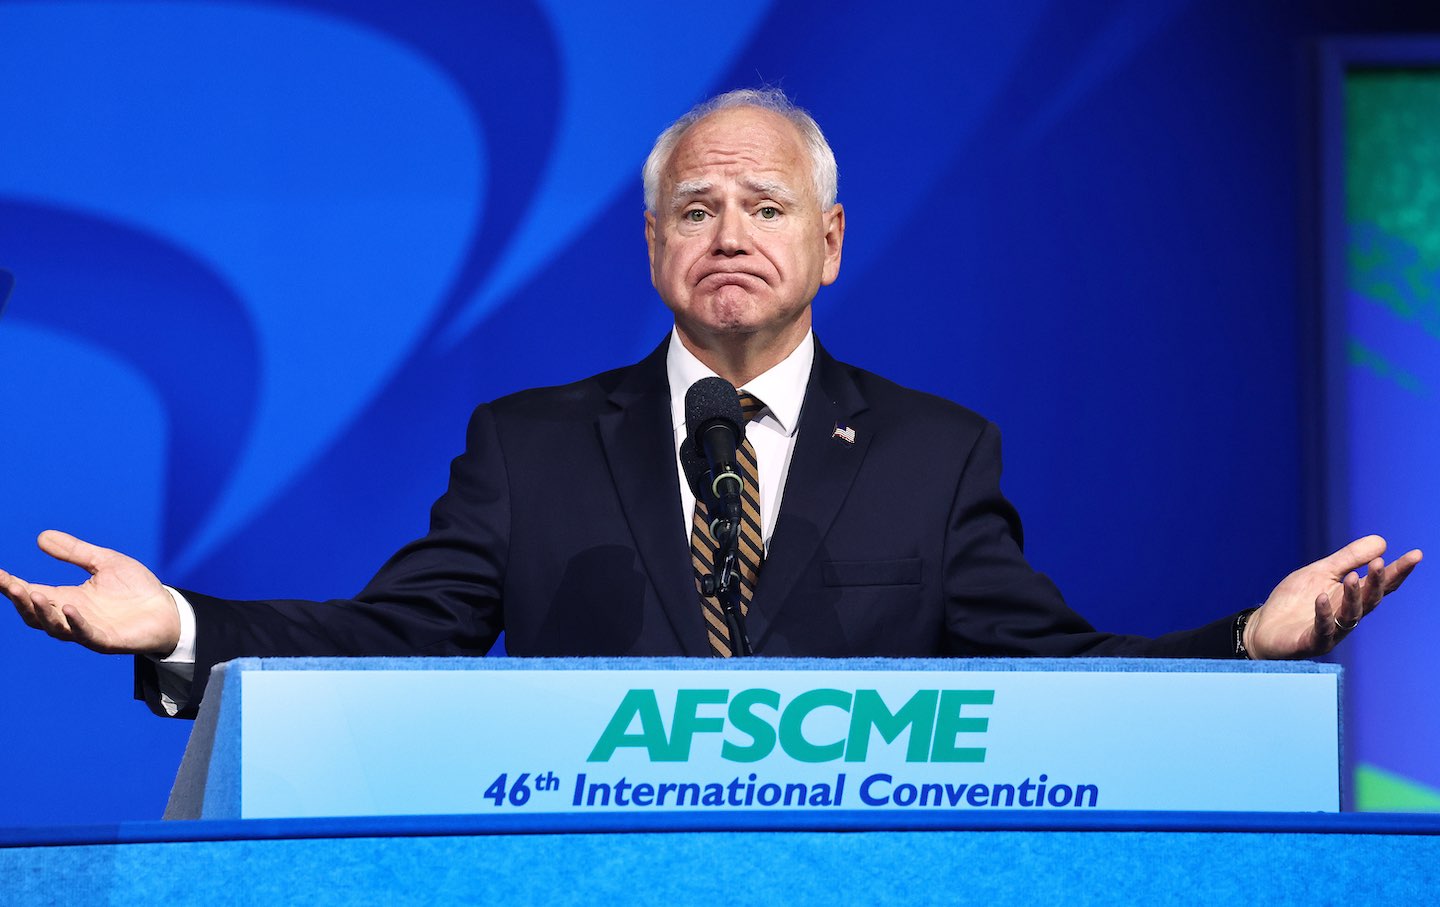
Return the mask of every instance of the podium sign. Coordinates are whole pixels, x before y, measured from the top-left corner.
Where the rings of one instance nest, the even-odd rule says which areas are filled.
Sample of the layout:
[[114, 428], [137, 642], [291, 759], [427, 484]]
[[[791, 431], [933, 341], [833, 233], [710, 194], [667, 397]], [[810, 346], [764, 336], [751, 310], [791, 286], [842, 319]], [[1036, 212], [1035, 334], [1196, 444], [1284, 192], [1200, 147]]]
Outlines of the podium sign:
[[987, 662], [1001, 670], [957, 670], [965, 661], [897, 662], [813, 662], [751, 661], [745, 669], [696, 667], [714, 662], [675, 659], [672, 669], [586, 667], [586, 662], [530, 662], [501, 669], [284, 670], [279, 659], [240, 674], [240, 817], [490, 813], [940, 810], [1069, 810], [1339, 811], [1338, 669], [1328, 666], [1294, 672], [1249, 671], [1221, 662], [1122, 662], [1097, 659], [1076, 662]]

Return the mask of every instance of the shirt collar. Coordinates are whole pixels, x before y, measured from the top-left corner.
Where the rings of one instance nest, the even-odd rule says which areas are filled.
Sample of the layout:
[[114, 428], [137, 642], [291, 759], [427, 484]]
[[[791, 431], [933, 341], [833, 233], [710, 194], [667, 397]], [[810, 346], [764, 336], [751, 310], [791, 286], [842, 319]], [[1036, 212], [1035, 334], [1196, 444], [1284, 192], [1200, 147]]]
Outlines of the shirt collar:
[[[798, 346], [782, 361], [741, 388], [765, 403], [767, 416], [774, 419], [784, 434], [793, 435], [798, 427], [798, 418], [808, 384], [814, 357], [813, 332], [807, 332]], [[674, 328], [668, 345], [666, 365], [671, 397], [672, 423], [678, 432], [684, 430], [684, 397], [689, 387], [697, 381], [716, 374], [688, 350], [681, 341]]]

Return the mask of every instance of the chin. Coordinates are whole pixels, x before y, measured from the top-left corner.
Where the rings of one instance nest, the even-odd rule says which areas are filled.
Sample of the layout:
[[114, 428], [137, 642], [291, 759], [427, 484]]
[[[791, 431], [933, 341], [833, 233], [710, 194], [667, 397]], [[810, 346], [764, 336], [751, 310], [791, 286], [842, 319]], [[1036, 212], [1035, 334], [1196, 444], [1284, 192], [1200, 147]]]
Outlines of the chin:
[[742, 300], [708, 300], [700, 306], [700, 318], [696, 320], [707, 330], [724, 333], [742, 333], [755, 331], [761, 315], [760, 308], [753, 300], [747, 298]]

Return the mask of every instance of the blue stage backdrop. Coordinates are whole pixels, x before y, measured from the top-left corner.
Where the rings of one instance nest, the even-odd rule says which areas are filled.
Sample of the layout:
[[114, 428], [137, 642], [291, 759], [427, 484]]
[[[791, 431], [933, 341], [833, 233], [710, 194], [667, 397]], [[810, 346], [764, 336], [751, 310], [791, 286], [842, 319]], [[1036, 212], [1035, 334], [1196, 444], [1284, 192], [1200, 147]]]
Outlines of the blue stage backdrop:
[[[1007, 490], [1026, 518], [1028, 553], [1101, 628], [1159, 634], [1259, 601], [1285, 572], [1322, 552], [1304, 541], [1299, 340], [1306, 48], [1316, 34], [1440, 28], [1440, 13], [1396, 4], [1058, 0], [946, 5], [737, 2], [717, 10], [687, 3], [284, 2], [0, 2], [0, 265], [16, 272], [16, 293], [0, 327], [0, 564], [49, 582], [72, 576], [34, 551], [34, 534], [54, 525], [142, 557], [168, 582], [237, 597], [350, 595], [393, 548], [422, 531], [474, 403], [523, 387], [559, 383], [639, 358], [661, 340], [667, 320], [647, 281], [638, 172], [653, 135], [693, 101], [734, 86], [777, 84], [816, 114], [836, 147], [850, 232], [840, 281], [817, 300], [817, 333], [835, 355], [981, 410], [1006, 430]], [[158, 816], [189, 725], [151, 718], [130, 699], [129, 663], [59, 645], [12, 619], [1, 621], [4, 747], [0, 747], [0, 825], [87, 822]]]
[[[1383, 525], [1403, 537], [1435, 536], [1440, 524], [1440, 430], [1440, 185], [1436, 178], [1440, 152], [1440, 40], [1371, 39], [1329, 44], [1323, 66], [1326, 257], [1324, 318], [1329, 526], [1332, 543], [1363, 526]], [[1354, 772], [1354, 802], [1359, 809], [1440, 809], [1440, 700], [1415, 692], [1435, 689], [1440, 676], [1428, 644], [1440, 630], [1440, 609], [1423, 607], [1379, 611], [1344, 652], [1349, 674], [1347, 742]], [[1429, 604], [1440, 598], [1440, 573], [1426, 568], [1415, 575], [1407, 592]]]

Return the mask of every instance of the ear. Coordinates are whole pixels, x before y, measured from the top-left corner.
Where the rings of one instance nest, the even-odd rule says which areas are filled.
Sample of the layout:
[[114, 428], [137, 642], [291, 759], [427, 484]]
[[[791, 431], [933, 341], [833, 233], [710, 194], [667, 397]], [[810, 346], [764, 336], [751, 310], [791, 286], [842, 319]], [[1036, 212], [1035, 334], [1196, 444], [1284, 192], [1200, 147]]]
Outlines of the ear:
[[649, 261], [652, 286], [658, 287], [657, 280], [657, 248], [656, 221], [652, 212], [646, 211], [644, 215], [645, 219], [645, 232]]
[[837, 279], [841, 262], [845, 225], [844, 207], [837, 203], [829, 211], [822, 214], [822, 221], [824, 228], [825, 258], [821, 278], [821, 285], [829, 286]]

